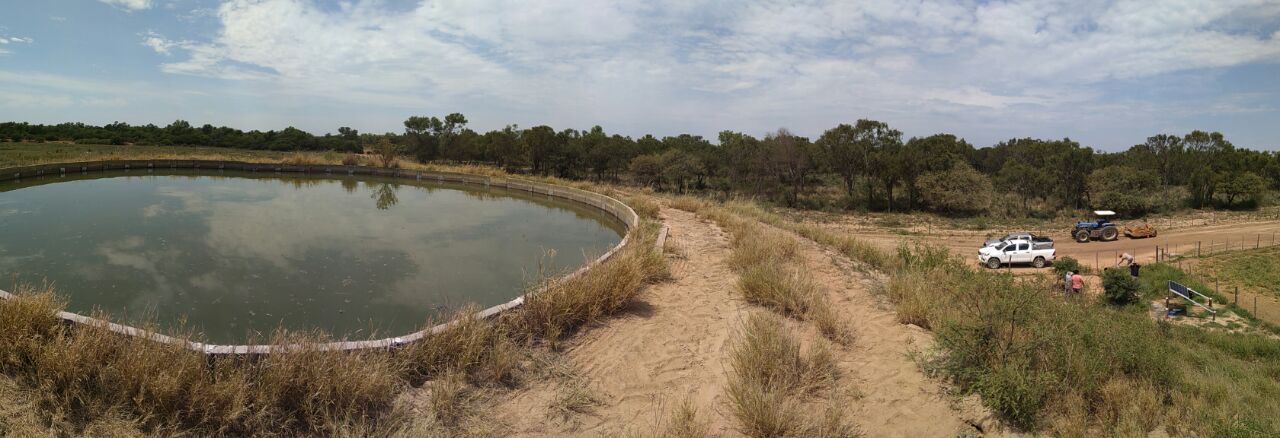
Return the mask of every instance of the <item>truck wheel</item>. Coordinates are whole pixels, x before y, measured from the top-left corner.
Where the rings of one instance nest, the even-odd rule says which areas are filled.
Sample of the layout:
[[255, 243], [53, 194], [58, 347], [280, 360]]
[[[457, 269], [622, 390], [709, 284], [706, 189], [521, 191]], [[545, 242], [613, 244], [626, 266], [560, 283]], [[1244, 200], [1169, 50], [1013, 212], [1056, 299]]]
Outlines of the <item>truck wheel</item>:
[[1042, 257], [1037, 257], [1032, 261], [1032, 266], [1036, 268], [1044, 268], [1046, 263], [1044, 258]]
[[1089, 232], [1086, 230], [1077, 230], [1074, 235], [1076, 242], [1084, 243], [1089, 241]]
[[1110, 227], [1102, 229], [1102, 240], [1107, 241], [1112, 241], [1117, 239], [1118, 235], [1118, 230], [1115, 228]]
[[987, 260], [986, 265], [988, 268], [995, 269], [1000, 269], [1002, 262], [996, 257], [992, 257]]
[[1158, 231], [1156, 230], [1152, 230], [1150, 237], [1154, 238], [1157, 237]]

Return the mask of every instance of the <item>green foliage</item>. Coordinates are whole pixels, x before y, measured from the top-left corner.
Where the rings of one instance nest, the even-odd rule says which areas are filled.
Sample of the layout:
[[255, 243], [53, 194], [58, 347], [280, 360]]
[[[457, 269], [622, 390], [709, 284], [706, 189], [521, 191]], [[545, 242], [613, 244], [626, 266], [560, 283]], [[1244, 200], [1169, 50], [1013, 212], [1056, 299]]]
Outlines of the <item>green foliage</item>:
[[1159, 184], [1159, 176], [1153, 172], [1140, 170], [1132, 167], [1115, 165], [1093, 171], [1089, 176], [1089, 191], [1092, 207], [1102, 209], [1111, 209], [1126, 215], [1140, 215], [1151, 211], [1156, 206], [1154, 193]]
[[1139, 282], [1129, 274], [1126, 269], [1116, 268], [1108, 268], [1103, 271], [1102, 276], [1102, 280], [1105, 298], [1109, 303], [1117, 305], [1127, 305], [1136, 302], [1139, 296]]
[[405, 147], [387, 138], [381, 138], [369, 146], [371, 153], [376, 156], [381, 166], [385, 168], [392, 168], [397, 166], [398, 158], [403, 154]]
[[1233, 207], [1237, 205], [1237, 201], [1247, 200], [1256, 203], [1266, 188], [1266, 182], [1262, 177], [1250, 172], [1225, 173], [1218, 177], [1219, 182], [1218, 191], [1226, 207]]
[[991, 206], [993, 191], [992, 184], [989, 178], [965, 164], [959, 164], [948, 170], [926, 174], [920, 178], [919, 182], [922, 200], [928, 205], [939, 211], [948, 213], [965, 212], [977, 212], [985, 210]]
[[[315, 135], [290, 127], [277, 131], [244, 131], [177, 120], [165, 126], [113, 123], [108, 125], [0, 123], [0, 141], [75, 142], [83, 144], [211, 146], [272, 151], [321, 151], [360, 152], [362, 146], [384, 138], [405, 146], [404, 154], [420, 161], [481, 162], [499, 165], [508, 171], [603, 181], [631, 181], [674, 192], [714, 192], [721, 198], [744, 196], [807, 209], [913, 210], [926, 209], [951, 214], [1038, 218], [1095, 205], [1134, 214], [1184, 207], [1254, 208], [1260, 205], [1268, 187], [1280, 188], [1280, 154], [1235, 148], [1221, 133], [1194, 131], [1183, 136], [1155, 135], [1121, 153], [1103, 154], [1072, 140], [1012, 139], [979, 149], [950, 133], [903, 139], [901, 132], [880, 121], [864, 119], [830, 128], [814, 141], [782, 129], [757, 137], [738, 132], [721, 132], [716, 143], [695, 135], [628, 137], [608, 134], [598, 125], [586, 130], [509, 126], [480, 134], [467, 128], [467, 117], [456, 113], [442, 117], [409, 116], [401, 133], [363, 134], [349, 127], [339, 127], [336, 134]], [[630, 165], [642, 156], [659, 157], [657, 165], [645, 158], [633, 169]], [[954, 185], [958, 178], [970, 178], [975, 186]], [[982, 184], [972, 175], [979, 175], [989, 180]]]
[[1081, 266], [1078, 260], [1069, 256], [1064, 256], [1055, 259], [1052, 264], [1052, 268], [1054, 272], [1058, 277], [1062, 277], [1067, 272], [1081, 272]]

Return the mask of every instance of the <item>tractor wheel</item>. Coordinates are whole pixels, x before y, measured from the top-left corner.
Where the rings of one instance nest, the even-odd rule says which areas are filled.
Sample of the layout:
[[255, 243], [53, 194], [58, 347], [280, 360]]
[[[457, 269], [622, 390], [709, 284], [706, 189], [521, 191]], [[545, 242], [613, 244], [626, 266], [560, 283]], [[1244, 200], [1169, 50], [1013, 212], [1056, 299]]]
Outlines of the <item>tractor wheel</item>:
[[1041, 268], [1045, 267], [1046, 262], [1044, 258], [1042, 257], [1037, 257], [1032, 261], [1032, 266], [1035, 268]]
[[1158, 231], [1153, 229], [1150, 234], [1150, 237], [1153, 238], [1157, 237]]
[[1089, 242], [1089, 231], [1081, 229], [1076, 231], [1074, 235], [1076, 241], [1082, 243]]
[[1109, 227], [1102, 230], [1102, 240], [1107, 241], [1112, 241], [1117, 239], [1118, 235], [1118, 230], [1113, 227]]
[[1000, 269], [1002, 262], [996, 257], [992, 257], [987, 260], [986, 265], [988, 268], [995, 269]]

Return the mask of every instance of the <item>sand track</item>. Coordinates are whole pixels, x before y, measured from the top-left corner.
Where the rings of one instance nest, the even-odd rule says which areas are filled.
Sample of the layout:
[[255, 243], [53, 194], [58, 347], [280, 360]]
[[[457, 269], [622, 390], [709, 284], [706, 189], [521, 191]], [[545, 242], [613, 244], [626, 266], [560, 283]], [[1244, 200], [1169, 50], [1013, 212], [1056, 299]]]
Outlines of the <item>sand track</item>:
[[687, 400], [697, 406], [699, 417], [710, 424], [712, 432], [722, 436], [734, 436], [733, 424], [725, 414], [723, 392], [727, 378], [725, 366], [733, 335], [751, 309], [732, 291], [737, 277], [725, 263], [730, 251], [729, 236], [717, 226], [681, 210], [663, 209], [663, 220], [670, 227], [669, 242], [675, 248], [666, 255], [672, 267], [673, 280], [650, 287], [630, 311], [589, 330], [569, 348], [567, 356], [601, 404], [573, 420], [579, 424], [558, 424], [546, 421], [543, 414], [556, 389], [553, 384], [543, 384], [519, 391], [499, 406], [511, 434], [524, 436], [618, 435], [628, 431], [649, 431], [675, 407]]
[[792, 233], [783, 231], [798, 239], [809, 273], [818, 284], [825, 288], [832, 303], [854, 332], [855, 341], [837, 352], [842, 374], [863, 395], [850, 405], [850, 416], [860, 425], [865, 437], [930, 437], [955, 436], [964, 431], [975, 431], [973, 424], [990, 425], [991, 419], [974, 398], [955, 400], [946, 394], [941, 383], [925, 376], [911, 356], [913, 352], [926, 352], [933, 344], [932, 334], [920, 328], [899, 323], [891, 305], [881, 297], [872, 293], [878, 280], [857, 270], [854, 262], [839, 252]]
[[[565, 357], [599, 401], [598, 405], [568, 421], [550, 420], [545, 416], [561, 382], [540, 381], [501, 397], [492, 411], [506, 434], [521, 436], [615, 436], [631, 431], [650, 433], [669, 416], [672, 408], [687, 400], [697, 407], [700, 420], [708, 422], [714, 436], [739, 436], [727, 407], [724, 391], [728, 375], [728, 356], [736, 332], [751, 312], [767, 311], [743, 302], [735, 290], [737, 277], [726, 264], [730, 251], [730, 236], [714, 224], [681, 210], [663, 209], [661, 216], [670, 229], [670, 241], [675, 250], [668, 253], [674, 280], [650, 287], [627, 313], [585, 330], [569, 347]], [[956, 436], [958, 432], [974, 430], [970, 423], [989, 422], [984, 411], [970, 399], [958, 403], [947, 396], [940, 383], [925, 376], [909, 355], [932, 346], [932, 335], [926, 331], [898, 323], [892, 308], [871, 292], [876, 279], [856, 271], [854, 263], [841, 254], [789, 232], [800, 244], [807, 272], [823, 288], [850, 325], [856, 338], [849, 346], [834, 347], [842, 373], [841, 388], [852, 388], [858, 395], [845, 401], [846, 417], [858, 425], [867, 437]], [[819, 336], [811, 324], [792, 324], [810, 338]]]

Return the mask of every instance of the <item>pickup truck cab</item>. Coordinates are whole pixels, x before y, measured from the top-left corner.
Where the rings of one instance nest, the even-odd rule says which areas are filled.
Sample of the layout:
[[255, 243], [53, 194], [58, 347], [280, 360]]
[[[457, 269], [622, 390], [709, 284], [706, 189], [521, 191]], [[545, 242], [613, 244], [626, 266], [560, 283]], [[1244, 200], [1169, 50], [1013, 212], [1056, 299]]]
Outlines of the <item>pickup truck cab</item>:
[[1053, 242], [1046, 238], [1029, 239], [1025, 238], [1016, 238], [991, 246], [985, 246], [978, 250], [978, 259], [980, 263], [995, 270], [1005, 264], [1029, 264], [1037, 268], [1041, 268], [1054, 260], [1056, 251], [1053, 247]]

